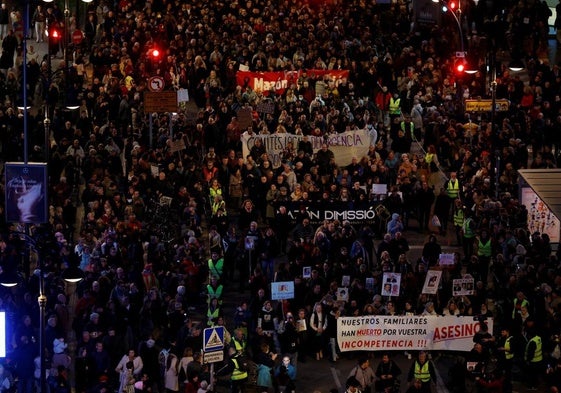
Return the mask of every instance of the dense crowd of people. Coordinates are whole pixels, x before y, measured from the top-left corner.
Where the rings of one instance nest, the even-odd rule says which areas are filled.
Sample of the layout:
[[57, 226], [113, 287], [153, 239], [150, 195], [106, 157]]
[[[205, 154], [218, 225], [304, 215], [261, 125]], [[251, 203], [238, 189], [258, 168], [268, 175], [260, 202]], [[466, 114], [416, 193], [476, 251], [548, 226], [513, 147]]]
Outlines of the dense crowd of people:
[[[22, 46], [15, 33], [24, 19], [18, 4], [0, 9], [3, 54], [0, 60], [0, 148], [3, 162], [23, 160], [23, 112], [16, 105], [25, 87], [34, 104], [34, 111], [26, 111], [31, 161], [49, 161], [49, 222], [29, 228], [39, 245], [30, 257], [20, 223], [5, 223], [4, 202], [0, 206], [0, 265], [4, 271], [15, 268], [24, 272], [24, 283], [2, 292], [0, 309], [7, 312], [9, 361], [0, 369], [1, 391], [9, 390], [17, 376], [18, 392], [31, 392], [38, 379], [38, 313], [39, 274], [46, 280], [47, 312], [46, 345], [50, 391], [66, 392], [72, 384], [78, 392], [205, 391], [211, 381], [208, 367], [201, 362], [202, 328], [224, 325], [228, 355], [218, 376], [228, 375], [234, 393], [250, 382], [265, 391], [294, 391], [298, 361], [338, 360], [336, 320], [341, 316], [376, 315], [470, 315], [482, 320], [472, 353], [461, 355], [483, 367], [464, 376], [475, 388], [499, 385], [509, 392], [511, 379], [529, 366], [529, 385], [535, 388], [537, 376], [555, 392], [561, 387], [559, 302], [561, 270], [545, 229], [529, 231], [527, 210], [518, 199], [518, 168], [556, 168], [561, 120], [561, 78], [558, 65], [547, 61], [547, 6], [540, 1], [462, 2], [461, 24], [470, 54], [477, 53], [485, 64], [486, 49], [498, 55], [496, 96], [510, 100], [508, 112], [464, 113], [463, 99], [487, 95], [488, 74], [459, 75], [454, 72], [457, 26], [445, 13], [439, 25], [423, 24], [411, 3], [367, 4], [360, 2], [236, 2], [206, 1], [192, 4], [167, 1], [113, 2], [90, 2], [83, 24], [73, 14], [68, 19], [54, 2], [35, 9], [29, 15], [27, 86], [22, 83]], [[142, 106], [148, 76], [162, 75], [167, 90], [188, 89], [191, 112], [147, 114]], [[366, 155], [339, 166], [327, 142], [315, 151], [308, 139], [367, 128], [374, 139]], [[387, 353], [375, 372], [363, 356], [347, 382], [348, 391], [396, 389], [400, 371]], [[241, 66], [253, 71], [300, 71], [299, 78], [282, 93], [256, 91], [236, 83], [236, 72]], [[30, 40], [43, 41], [46, 27], [66, 25], [70, 33], [80, 25], [85, 35], [82, 44], [65, 47], [62, 61], [58, 45], [51, 45], [45, 59], [33, 54]], [[299, 142], [283, 150], [281, 166], [274, 168], [265, 146], [257, 142], [244, 157], [241, 139], [243, 133], [262, 135], [284, 133], [300, 135]], [[420, 293], [428, 270], [438, 265], [443, 236], [454, 239], [463, 250], [445, 270], [436, 296]], [[375, 222], [314, 221], [308, 210], [319, 205], [358, 210], [376, 208]], [[427, 354], [420, 352], [407, 377], [412, 392], [426, 392], [434, 380]], [[318, 82], [305, 72], [309, 70], [349, 70], [349, 78], [336, 82], [325, 77], [319, 98], [315, 90]], [[415, 229], [430, 236], [419, 260], [410, 260], [407, 233]], [[467, 272], [475, 279], [475, 295], [452, 297], [452, 281]], [[381, 274], [391, 271], [401, 273], [400, 296], [382, 296]], [[271, 301], [270, 282], [294, 280], [294, 299]], [[78, 265], [85, 277], [71, 294], [60, 273]], [[505, 54], [525, 61], [528, 81], [510, 72], [502, 58]], [[239, 291], [249, 296], [232, 311], [223, 310], [227, 291]], [[251, 108], [253, 124], [242, 129], [236, 111]], [[337, 301], [336, 290], [348, 275], [349, 298], [346, 302]], [[369, 191], [377, 184], [387, 184], [389, 193], [383, 200]], [[265, 100], [274, 104], [274, 113], [260, 114], [254, 109]], [[49, 147], [44, 147], [44, 116], [51, 118]], [[496, 332], [486, 332], [485, 318], [494, 317]], [[78, 102], [78, 114], [60, 108]], [[154, 58], [154, 48], [164, 54]]]

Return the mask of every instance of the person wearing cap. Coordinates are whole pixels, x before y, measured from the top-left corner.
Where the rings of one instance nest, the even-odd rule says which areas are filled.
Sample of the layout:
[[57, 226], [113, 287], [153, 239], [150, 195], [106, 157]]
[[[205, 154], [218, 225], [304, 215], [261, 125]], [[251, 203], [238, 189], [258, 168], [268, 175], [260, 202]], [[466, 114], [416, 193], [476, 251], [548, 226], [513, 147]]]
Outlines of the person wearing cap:
[[436, 373], [435, 368], [433, 364], [428, 358], [426, 351], [419, 351], [417, 358], [413, 362], [410, 368], [407, 379], [410, 385], [414, 385], [415, 380], [421, 380], [421, 388], [419, 391], [423, 393], [431, 393], [431, 384], [436, 382]]

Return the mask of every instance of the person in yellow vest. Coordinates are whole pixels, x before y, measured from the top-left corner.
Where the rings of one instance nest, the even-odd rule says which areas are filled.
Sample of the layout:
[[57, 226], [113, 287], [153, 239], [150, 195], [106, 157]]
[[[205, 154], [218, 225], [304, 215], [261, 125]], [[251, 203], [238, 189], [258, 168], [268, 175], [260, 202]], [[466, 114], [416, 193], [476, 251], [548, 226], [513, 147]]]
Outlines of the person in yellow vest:
[[427, 147], [427, 151], [424, 158], [426, 164], [430, 166], [432, 162], [438, 168], [440, 164], [438, 158], [436, 148], [433, 144], [432, 144]]
[[226, 366], [221, 369], [217, 371], [217, 375], [226, 375], [230, 372], [230, 393], [241, 393], [245, 390], [245, 386], [247, 382], [249, 376], [246, 365], [244, 366], [247, 362], [241, 355], [236, 352], [235, 348], [230, 347], [228, 351], [229, 359]]
[[239, 328], [238, 328], [234, 330], [234, 335], [233, 335], [230, 343], [230, 347], [234, 348], [238, 354], [242, 355], [243, 356], [247, 356], [247, 341], [245, 337], [243, 329]]
[[479, 261], [479, 272], [480, 278], [483, 283], [487, 283], [487, 279], [489, 267], [493, 253], [493, 245], [494, 247], [493, 238], [489, 236], [489, 231], [486, 229], [482, 229], [479, 236], [476, 237], [475, 243], [477, 247], [477, 254]]
[[207, 327], [211, 327], [215, 326], [218, 319], [218, 318], [223, 316], [222, 309], [219, 302], [218, 298], [212, 298], [209, 303], [207, 310]]
[[476, 233], [476, 222], [472, 217], [471, 210], [466, 210], [464, 213], [464, 221], [462, 225], [462, 236], [463, 234], [462, 243], [464, 253], [464, 257], [465, 261], [469, 261], [474, 253], [474, 241]]
[[461, 186], [456, 172], [450, 172], [450, 177], [446, 185], [446, 190], [449, 197], [452, 201], [451, 202], [459, 198], [461, 199]]
[[504, 380], [503, 391], [508, 393], [512, 391], [512, 368], [515, 351], [515, 341], [513, 337], [510, 333], [510, 327], [505, 325], [501, 327], [500, 336], [497, 344], [498, 366], [503, 372], [505, 378]]
[[456, 246], [462, 246], [463, 235], [462, 230], [465, 217], [464, 210], [464, 206], [459, 198], [455, 199], [453, 207], [453, 223], [455, 231], [456, 237]]
[[222, 277], [224, 265], [224, 260], [220, 255], [220, 254], [217, 250], [213, 250], [211, 253], [211, 258], [208, 259], [207, 263], [210, 276], [215, 276], [219, 279]]
[[411, 120], [411, 117], [407, 114], [402, 122], [401, 120], [400, 126], [400, 130], [404, 132], [405, 136], [412, 141], [417, 141], [416, 137], [414, 133], [415, 127], [414, 129], [414, 124]]
[[513, 321], [515, 319], [519, 316], [521, 312], [521, 308], [524, 307], [528, 308], [529, 306], [529, 302], [526, 297], [524, 293], [522, 291], [518, 291], [514, 300], [513, 301], [513, 306], [512, 317]]
[[396, 91], [392, 96], [389, 101], [389, 111], [390, 117], [392, 120], [395, 118], [400, 116], [402, 112], [401, 113], [401, 108], [400, 103], [401, 105], [401, 100], [398, 93]]
[[431, 384], [435, 384], [437, 379], [436, 374], [435, 368], [432, 362], [428, 358], [428, 354], [424, 351], [420, 351], [417, 358], [413, 362], [409, 371], [408, 377], [408, 381], [410, 386], [414, 380], [420, 380], [422, 384], [421, 391], [423, 393], [431, 393]]
[[543, 372], [542, 366], [543, 360], [542, 338], [532, 329], [529, 333], [529, 337], [531, 337], [528, 342], [525, 349], [524, 359], [527, 365], [528, 373], [527, 378], [528, 390], [537, 390], [537, 386], [540, 374]]
[[222, 303], [223, 287], [223, 286], [219, 281], [218, 277], [213, 275], [210, 280], [209, 284], [207, 284], [207, 303], [210, 304], [211, 300], [217, 298], [220, 305]]

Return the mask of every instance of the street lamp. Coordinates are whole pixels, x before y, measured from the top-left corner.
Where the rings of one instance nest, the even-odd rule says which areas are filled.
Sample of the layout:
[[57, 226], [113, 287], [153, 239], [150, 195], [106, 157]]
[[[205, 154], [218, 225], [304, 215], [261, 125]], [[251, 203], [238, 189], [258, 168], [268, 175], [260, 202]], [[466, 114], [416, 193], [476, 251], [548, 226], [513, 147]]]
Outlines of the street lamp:
[[[453, 17], [457, 25], [460, 41], [460, 45], [461, 51], [465, 56], [464, 44], [463, 31], [461, 25], [460, 20], [456, 14], [455, 8], [455, 3], [453, 2], [450, 4], [454, 4], [454, 6], [450, 7], [448, 3], [442, 0], [432, 0], [433, 3], [439, 3], [444, 4], [442, 8], [444, 12], [449, 11], [449, 12]], [[457, 12], [461, 15], [461, 11], [460, 2], [458, 2]]]
[[[47, 392], [45, 360], [45, 348], [48, 343], [46, 343], [45, 328], [45, 314], [47, 302], [47, 298], [45, 294], [45, 284], [44, 279], [45, 273], [43, 269], [43, 262], [44, 256], [42, 252], [47, 245], [46, 239], [40, 237], [44, 234], [40, 234], [37, 239], [25, 232], [13, 232], [12, 234], [18, 236], [25, 241], [26, 247], [30, 247], [37, 255], [37, 268], [39, 271], [39, 292], [38, 296], [39, 314], [39, 347], [40, 369], [40, 389], [41, 393]], [[9, 288], [16, 287], [21, 281], [21, 277], [15, 269], [9, 269], [0, 273], [0, 285]], [[69, 266], [61, 275], [66, 282], [75, 283], [79, 281], [83, 278], [83, 273], [77, 266]]]

